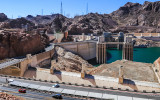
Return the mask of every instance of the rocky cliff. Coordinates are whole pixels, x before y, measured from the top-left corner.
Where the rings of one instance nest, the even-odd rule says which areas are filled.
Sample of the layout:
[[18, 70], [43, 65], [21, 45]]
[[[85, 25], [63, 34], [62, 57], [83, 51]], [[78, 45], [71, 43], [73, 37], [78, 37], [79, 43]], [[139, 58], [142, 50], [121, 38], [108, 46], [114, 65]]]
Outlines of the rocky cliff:
[[44, 49], [45, 47], [48, 43], [48, 37], [44, 35], [42, 35], [35, 31], [34, 32], [26, 33], [22, 32], [24, 31], [18, 30], [4, 30], [0, 32], [0, 59], [5, 59], [3, 58], [11, 57], [24, 56], [29, 53], [36, 53]]
[[160, 28], [159, 30], [160, 24], [160, 17], [159, 19], [160, 13], [160, 1], [154, 2], [149, 2], [147, 1], [142, 5], [138, 3], [133, 3], [129, 2], [123, 6], [121, 7], [117, 10], [111, 13], [110, 16], [112, 16], [113, 20], [114, 20], [118, 23], [118, 27], [113, 31], [119, 31], [117, 30], [132, 32], [160, 32]]
[[50, 15], [45, 15], [41, 16], [43, 15], [38, 15], [34, 17], [35, 16], [29, 15], [26, 17], [24, 18], [27, 19], [29, 21], [33, 22], [34, 24], [41, 25], [46, 25], [52, 23], [54, 19], [58, 16], [60, 15], [58, 14], [54, 14]]
[[103, 33], [104, 31], [106, 32], [113, 28], [115, 28], [117, 26], [117, 22], [112, 20], [112, 17], [106, 14], [103, 15], [95, 13], [89, 13], [89, 14], [82, 16], [77, 16], [70, 20], [72, 21], [66, 24], [67, 28], [66, 30], [71, 34], [75, 34], [88, 33]]
[[55, 16], [51, 24], [49, 25], [50, 27], [49, 29], [51, 33], [53, 33], [61, 31], [63, 32], [68, 31], [70, 35], [71, 34], [75, 34], [88, 33], [103, 33], [105, 31], [110, 31], [110, 29], [114, 29], [117, 25], [117, 22], [112, 20], [112, 17], [106, 14], [103, 15], [95, 13], [91, 13], [86, 15], [80, 16], [76, 16], [73, 18], [67, 18], [63, 16], [58, 14], [58, 15]]

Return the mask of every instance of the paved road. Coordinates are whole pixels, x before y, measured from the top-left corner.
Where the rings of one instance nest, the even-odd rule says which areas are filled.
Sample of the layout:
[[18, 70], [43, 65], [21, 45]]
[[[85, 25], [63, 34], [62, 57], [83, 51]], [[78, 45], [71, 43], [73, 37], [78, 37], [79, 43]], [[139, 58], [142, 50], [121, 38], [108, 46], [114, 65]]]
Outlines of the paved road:
[[0, 63], [0, 69], [5, 68], [12, 65], [16, 64], [24, 60], [25, 58], [21, 59], [12, 59], [3, 63]]
[[[60, 84], [60, 87], [64, 89], [70, 89], [82, 91], [94, 92], [99, 93], [104, 93], [114, 95], [126, 96], [130, 97], [134, 97], [148, 99], [152, 99], [159, 100], [160, 96], [160, 94], [146, 93], [131, 92], [127, 91], [109, 90], [111, 89], [94, 88], [87, 87], [77, 86], [71, 85], [73, 86], [69, 85], [66, 85]], [[51, 87], [53, 84], [56, 84], [54, 83], [45, 82], [33, 81], [28, 80], [14, 79], [21, 82], [25, 82], [38, 85], [49, 86]]]
[[[5, 92], [9, 94], [14, 94], [12, 95], [20, 96], [26, 98], [28, 98], [30, 100], [53, 100], [52, 96], [53, 94], [44, 93], [31, 90], [27, 90], [27, 93], [18, 93], [18, 89], [20, 89], [16, 87], [12, 87], [0, 86], [0, 91]], [[75, 97], [71, 97], [63, 96], [63, 100], [81, 100], [83, 99], [79, 99]]]

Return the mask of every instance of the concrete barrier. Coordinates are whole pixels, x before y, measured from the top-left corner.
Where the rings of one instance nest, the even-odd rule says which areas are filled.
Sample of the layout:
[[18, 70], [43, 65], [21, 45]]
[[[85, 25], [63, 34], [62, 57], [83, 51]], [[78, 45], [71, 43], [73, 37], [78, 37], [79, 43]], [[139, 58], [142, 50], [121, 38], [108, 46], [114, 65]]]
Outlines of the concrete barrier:
[[108, 77], [93, 75], [86, 75], [86, 76], [83, 80], [81, 77], [81, 73], [65, 72], [64, 71], [60, 72], [60, 74], [56, 73], [58, 74], [50, 74], [50, 70], [48, 69], [37, 69], [37, 74], [36, 72], [37, 76], [36, 79], [40, 79], [50, 81], [62, 82], [69, 83], [77, 85], [85, 84], [85, 85], [94, 87], [96, 86], [101, 87], [105, 86], [107, 88], [113, 87], [118, 90], [118, 88], [120, 88], [124, 90], [128, 89], [130, 91], [135, 91], [133, 90], [141, 91], [146, 90], [148, 92], [152, 92], [152, 90], [155, 90], [156, 92], [160, 92], [160, 85], [157, 83], [149, 82], [145, 82], [141, 81], [133, 80], [135, 84], [118, 84], [118, 78]]

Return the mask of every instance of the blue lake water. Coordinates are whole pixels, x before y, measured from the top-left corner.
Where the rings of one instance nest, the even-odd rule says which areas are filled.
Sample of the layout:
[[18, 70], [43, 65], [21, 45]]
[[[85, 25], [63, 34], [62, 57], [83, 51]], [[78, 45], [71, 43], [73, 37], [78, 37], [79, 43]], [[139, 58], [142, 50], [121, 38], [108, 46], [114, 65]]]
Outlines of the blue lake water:
[[[150, 48], [134, 48], [133, 57], [133, 61], [139, 62], [152, 63], [158, 58], [160, 57], [160, 47], [152, 47]], [[108, 49], [107, 52], [107, 61], [105, 62], [110, 63], [111, 63], [117, 60], [121, 60], [122, 58], [122, 50], [118, 50], [115, 48], [111, 48], [113, 49]]]

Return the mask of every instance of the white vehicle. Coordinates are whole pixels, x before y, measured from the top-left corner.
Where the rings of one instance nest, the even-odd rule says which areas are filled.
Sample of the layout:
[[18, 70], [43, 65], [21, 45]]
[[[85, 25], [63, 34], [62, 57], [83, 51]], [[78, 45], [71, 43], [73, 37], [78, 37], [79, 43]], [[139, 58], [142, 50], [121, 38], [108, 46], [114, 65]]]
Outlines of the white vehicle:
[[15, 80], [13, 79], [7, 79], [8, 82], [13, 82]]
[[58, 84], [56, 84], [51, 87], [57, 88], [61, 86]]

